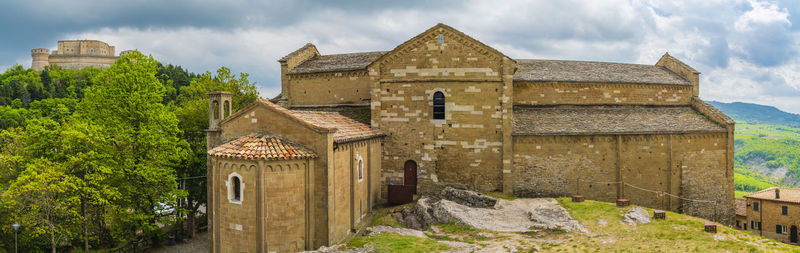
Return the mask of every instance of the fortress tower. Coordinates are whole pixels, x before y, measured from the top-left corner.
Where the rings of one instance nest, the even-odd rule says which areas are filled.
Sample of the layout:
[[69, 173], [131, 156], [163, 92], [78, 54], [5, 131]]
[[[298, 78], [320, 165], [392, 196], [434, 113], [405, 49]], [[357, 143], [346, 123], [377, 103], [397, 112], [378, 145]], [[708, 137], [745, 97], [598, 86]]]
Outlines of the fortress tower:
[[31, 65], [34, 70], [41, 71], [44, 67], [45, 66], [49, 65], [49, 50], [44, 48], [37, 48], [31, 50], [32, 61], [32, 65]]
[[[57, 49], [51, 52], [47, 49], [41, 48], [33, 49], [31, 53], [32, 55], [32, 68], [39, 71], [43, 70], [44, 66], [51, 65], [58, 65], [63, 68], [72, 69], [79, 69], [90, 66], [102, 68], [107, 67], [114, 63], [119, 56], [115, 56], [115, 47], [101, 41], [93, 40], [59, 40]], [[124, 55], [131, 52], [131, 50], [121, 51], [120, 56]]]

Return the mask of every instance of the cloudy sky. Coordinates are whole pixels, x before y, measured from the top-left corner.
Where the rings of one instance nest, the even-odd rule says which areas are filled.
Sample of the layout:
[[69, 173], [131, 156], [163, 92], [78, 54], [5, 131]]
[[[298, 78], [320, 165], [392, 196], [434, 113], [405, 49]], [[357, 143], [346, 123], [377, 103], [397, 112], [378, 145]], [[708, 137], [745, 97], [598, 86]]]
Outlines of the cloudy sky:
[[0, 0], [0, 70], [17, 63], [30, 68], [30, 49], [39, 47], [55, 49], [57, 40], [74, 39], [96, 39], [115, 45], [118, 51], [136, 49], [151, 54], [161, 62], [184, 66], [193, 72], [202, 72], [226, 66], [237, 72], [246, 72], [258, 83], [262, 97], [271, 97], [279, 93], [279, 58], [308, 42], [315, 43], [322, 54], [389, 50], [437, 23], [445, 23], [515, 58], [583, 60], [654, 64], [664, 52], [669, 52], [701, 72], [701, 97], [706, 100], [751, 102], [772, 105], [787, 111], [800, 114], [800, 1], [720, 0], [688, 1], [634, 0], [582, 1], [480, 1], [444, 0], [426, 1], [410, 0], [393, 2], [374, 0], [344, 1], [169, 1], [147, 0], [123, 1], [63, 1], [59, 0], [27, 1]]

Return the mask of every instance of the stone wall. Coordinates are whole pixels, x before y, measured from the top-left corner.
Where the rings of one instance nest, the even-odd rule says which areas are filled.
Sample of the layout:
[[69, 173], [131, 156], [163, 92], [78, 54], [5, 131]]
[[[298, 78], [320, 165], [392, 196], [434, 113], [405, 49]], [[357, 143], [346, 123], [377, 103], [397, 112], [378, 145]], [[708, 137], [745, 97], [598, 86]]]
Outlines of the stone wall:
[[599, 83], [573, 82], [514, 82], [514, 104], [519, 105], [586, 105], [590, 104], [615, 105], [687, 105], [691, 103], [692, 95], [692, 86], [684, 85], [629, 84]]
[[[503, 190], [503, 159], [505, 131], [510, 131], [510, 86], [514, 65], [513, 61], [491, 48], [461, 33], [444, 26], [437, 26], [404, 43], [369, 66], [369, 74], [373, 81], [371, 98], [372, 126], [390, 134], [385, 138], [382, 169], [383, 173], [382, 191], [384, 197], [387, 182], [403, 183], [403, 166], [406, 161], [412, 160], [417, 163], [418, 193], [431, 192], [445, 184], [459, 184], [483, 190]], [[435, 120], [432, 115], [433, 95], [437, 91], [445, 95], [445, 119]]]
[[263, 221], [265, 237], [263, 242], [266, 244], [264, 252], [297, 252], [306, 249], [307, 228], [306, 223], [307, 219], [306, 206], [306, 180], [307, 163], [299, 162], [272, 161], [266, 163], [262, 169], [263, 191], [263, 196], [260, 200], [266, 212]]
[[[371, 186], [380, 184], [380, 177], [370, 177], [371, 174], [379, 174], [381, 164], [373, 161], [379, 161], [380, 152], [372, 152], [380, 149], [380, 139], [367, 140], [337, 145], [334, 152], [334, 169], [333, 174], [334, 182], [333, 186], [334, 191], [333, 202], [333, 223], [331, 240], [335, 243], [341, 242], [352, 236], [352, 231], [358, 228], [358, 224], [362, 222], [363, 217], [371, 210], [374, 202], [370, 201], [370, 197], [378, 194], [378, 188]], [[358, 159], [363, 161], [363, 168], [362, 179], [358, 177]]]
[[[792, 224], [797, 227], [799, 222], [797, 217], [800, 217], [800, 204], [783, 202], [778, 201], [747, 198], [747, 215], [745, 221], [747, 225], [747, 230], [755, 234], [763, 236], [786, 243], [790, 243], [790, 233]], [[762, 221], [762, 230], [750, 226], [750, 220], [757, 222]], [[787, 233], [776, 233], [776, 225], [786, 226]], [[788, 206], [788, 215], [782, 215], [782, 206]], [[759, 211], [753, 210], [753, 202], [759, 203]]]
[[[214, 202], [215, 211], [213, 236], [214, 244], [213, 252], [239, 252], [262, 251], [295, 252], [306, 248], [306, 239], [309, 233], [307, 223], [307, 169], [310, 163], [306, 160], [282, 161], [250, 161], [212, 158], [212, 162], [217, 164], [214, 176], [213, 194], [218, 201]], [[240, 177], [242, 188], [241, 203], [229, 201], [230, 182], [228, 177], [234, 173]]]
[[[215, 213], [214, 217], [214, 240], [215, 252], [237, 252], [250, 251], [256, 248], [258, 239], [257, 206], [258, 201], [257, 194], [258, 187], [257, 180], [259, 173], [258, 164], [254, 162], [248, 162], [213, 159], [211, 161], [217, 163], [213, 189], [216, 200], [214, 204]], [[228, 199], [229, 175], [234, 172], [241, 176], [242, 190], [242, 199], [240, 204], [233, 203]]]
[[[514, 155], [512, 177], [516, 179], [512, 188], [515, 195], [528, 196], [567, 196], [578, 193], [593, 199], [611, 202], [618, 198], [629, 198], [633, 204], [682, 212], [692, 215], [709, 219], [715, 219], [726, 224], [733, 223], [733, 198], [727, 196], [733, 194], [732, 179], [732, 168], [727, 167], [727, 133], [707, 133], [703, 134], [562, 136], [514, 136]], [[685, 201], [672, 197], [663, 197], [651, 191], [665, 192], [688, 199], [698, 199], [717, 202], [716, 206], [712, 203]], [[624, 185], [616, 182], [623, 182], [634, 186]]]
[[351, 228], [351, 186], [352, 182], [351, 177], [351, 154], [349, 144], [342, 146], [338, 146], [334, 151], [334, 170], [332, 174], [334, 181], [332, 186], [333, 190], [333, 223], [331, 240], [337, 242], [348, 236]]
[[367, 103], [370, 97], [369, 87], [370, 81], [365, 70], [359, 70], [357, 71], [327, 72], [323, 73], [301, 74], [293, 74], [287, 75], [289, 85], [288, 86], [289, 94], [291, 94], [290, 105], [320, 105], [343, 104], [358, 104]]
[[319, 157], [314, 159], [309, 182], [311, 191], [313, 208], [310, 208], [310, 215], [315, 218], [310, 221], [314, 235], [310, 237], [314, 248], [324, 245], [330, 245], [333, 239], [329, 237], [329, 229], [333, 221], [328, 219], [328, 215], [333, 213], [333, 200], [327, 196], [333, 196], [333, 178], [328, 177], [329, 171], [333, 169], [333, 133], [320, 131], [302, 124], [297, 120], [258, 104], [254, 104], [242, 109], [222, 123], [222, 133], [220, 137], [221, 144], [254, 131], [266, 131], [286, 138], [313, 150]]

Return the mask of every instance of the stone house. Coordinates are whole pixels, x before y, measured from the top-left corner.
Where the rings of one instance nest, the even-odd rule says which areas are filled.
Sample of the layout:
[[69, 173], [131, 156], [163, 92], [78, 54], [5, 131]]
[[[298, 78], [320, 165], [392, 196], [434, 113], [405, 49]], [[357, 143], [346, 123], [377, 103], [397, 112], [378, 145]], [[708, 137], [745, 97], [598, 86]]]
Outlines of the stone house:
[[746, 201], [746, 213], [747, 225], [746, 230], [756, 234], [786, 243], [797, 244], [798, 240], [798, 227], [800, 223], [800, 189], [792, 188], [773, 187], [761, 191], [745, 195]]
[[742, 198], [736, 198], [735, 201], [735, 216], [736, 214], [735, 221], [735, 228], [742, 230], [747, 230], [748, 225], [747, 212], [747, 200]]
[[[386, 200], [388, 183], [411, 185], [420, 193], [432, 193], [449, 185], [529, 197], [583, 195], [590, 199], [610, 201], [625, 197], [635, 204], [681, 212], [730, 224], [734, 224], [733, 155], [733, 120], [699, 98], [699, 72], [666, 53], [653, 65], [576, 61], [514, 59], [447, 25], [438, 24], [389, 51], [324, 55], [309, 43], [280, 59], [282, 93], [270, 101], [263, 100], [211, 126], [209, 133], [209, 172], [214, 194], [225, 196], [228, 174], [216, 153], [222, 144], [257, 131], [310, 153], [299, 160], [313, 165], [306, 191], [315, 194], [304, 203], [314, 203], [304, 210], [314, 219], [314, 225], [306, 218], [305, 247], [312, 248], [339, 242], [351, 234], [359, 205], [354, 199], [353, 176], [336, 181], [343, 173], [353, 175], [351, 150], [333, 140], [316, 142], [307, 137], [320, 135], [308, 125], [321, 125], [334, 118], [360, 130], [369, 151], [368, 208]], [[220, 222], [226, 200], [208, 197], [213, 206], [211, 213], [214, 250], [231, 251], [230, 245], [253, 244], [243, 237], [218, 237], [218, 233], [238, 233], [233, 222]], [[330, 115], [327, 119], [306, 124], [303, 115], [316, 113]], [[252, 251], [273, 251], [265, 245]], [[345, 159], [336, 159], [336, 152], [344, 152]], [[219, 94], [210, 96], [213, 103]], [[276, 203], [288, 208], [296, 206]]]

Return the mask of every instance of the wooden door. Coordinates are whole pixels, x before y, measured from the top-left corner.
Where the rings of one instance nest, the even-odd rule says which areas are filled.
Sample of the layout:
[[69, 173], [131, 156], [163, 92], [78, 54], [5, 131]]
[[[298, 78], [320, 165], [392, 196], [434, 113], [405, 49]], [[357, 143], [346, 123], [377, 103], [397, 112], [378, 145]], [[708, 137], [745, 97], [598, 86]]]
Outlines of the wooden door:
[[797, 243], [798, 239], [798, 234], [797, 227], [793, 225], [792, 225], [790, 229], [790, 242], [793, 243]]
[[404, 185], [413, 187], [412, 193], [416, 194], [417, 178], [417, 164], [414, 160], [409, 160], [405, 162], [404, 167]]

